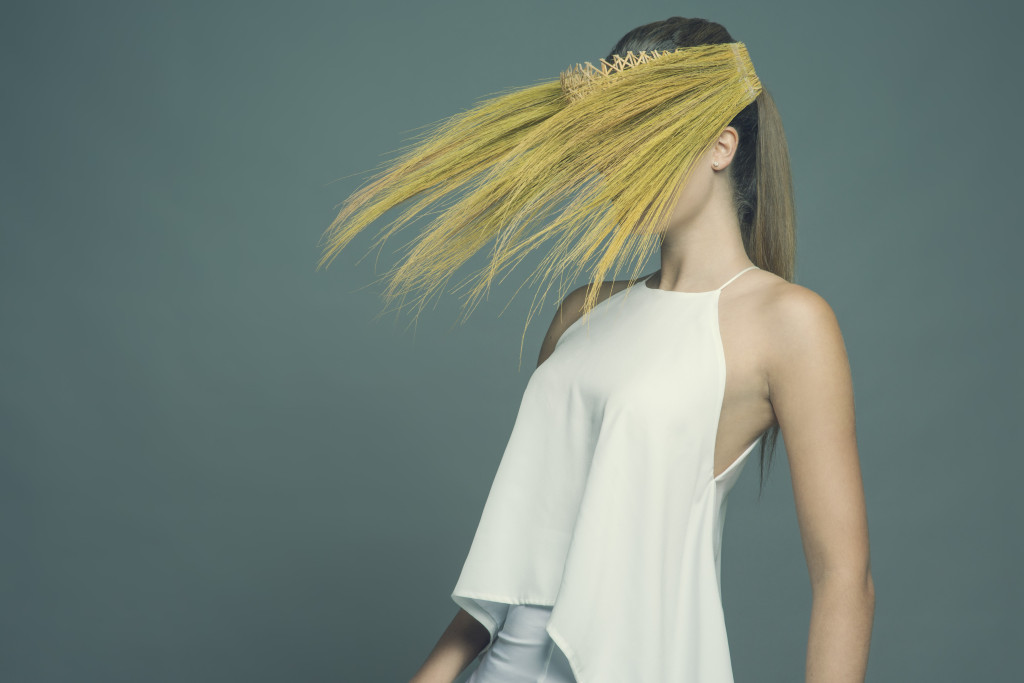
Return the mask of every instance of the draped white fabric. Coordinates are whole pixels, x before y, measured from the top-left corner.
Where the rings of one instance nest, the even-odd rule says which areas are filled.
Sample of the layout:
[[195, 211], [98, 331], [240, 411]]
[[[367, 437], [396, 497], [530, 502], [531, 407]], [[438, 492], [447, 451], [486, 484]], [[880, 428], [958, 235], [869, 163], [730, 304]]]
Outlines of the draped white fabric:
[[720, 550], [727, 497], [757, 439], [724, 472], [714, 478], [714, 451], [725, 387], [725, 359], [718, 319], [718, 301], [722, 289], [750, 267], [739, 272], [714, 291], [691, 293], [651, 289], [644, 279], [604, 300], [562, 334], [552, 355], [532, 373], [452, 599], [489, 629], [492, 648], [512, 605], [533, 604], [552, 608], [544, 629], [566, 658], [578, 683], [726, 683], [734, 680], [721, 600]]

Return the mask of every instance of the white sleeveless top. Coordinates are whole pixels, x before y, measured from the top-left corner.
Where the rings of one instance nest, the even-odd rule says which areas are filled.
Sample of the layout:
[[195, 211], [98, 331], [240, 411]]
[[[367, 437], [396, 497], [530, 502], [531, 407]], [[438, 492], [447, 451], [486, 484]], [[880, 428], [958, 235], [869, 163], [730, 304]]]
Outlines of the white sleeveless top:
[[566, 656], [579, 683], [732, 683], [733, 677], [721, 598], [720, 549], [727, 497], [757, 439], [719, 477], [713, 477], [715, 443], [724, 395], [726, 368], [718, 318], [718, 303], [721, 290], [752, 265], [713, 291], [689, 293], [652, 289], [643, 279], [601, 301], [561, 335], [552, 354], [531, 375], [452, 599], [490, 630], [490, 649], [512, 603], [552, 606], [547, 632]]

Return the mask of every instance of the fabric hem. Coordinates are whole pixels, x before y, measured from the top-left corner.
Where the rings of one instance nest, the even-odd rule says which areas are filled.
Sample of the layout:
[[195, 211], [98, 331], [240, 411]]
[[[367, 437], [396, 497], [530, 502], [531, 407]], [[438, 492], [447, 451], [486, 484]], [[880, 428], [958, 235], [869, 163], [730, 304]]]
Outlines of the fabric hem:
[[549, 621], [545, 628], [552, 641], [559, 647], [569, 664], [576, 683], [585, 683], [585, 679], [582, 674], [582, 670], [576, 654], [574, 650], [568, 646], [564, 636], [556, 629], [551, 626]]
[[451, 593], [451, 599], [460, 607], [487, 628], [490, 638], [487, 646], [479, 653], [482, 654], [492, 647], [496, 639], [500, 625], [486, 609], [474, 602], [480, 600], [512, 606], [516, 605], [529, 604], [547, 607], [553, 607], [553, 603], [542, 600], [511, 598], [484, 593], [471, 593], [460, 591]]

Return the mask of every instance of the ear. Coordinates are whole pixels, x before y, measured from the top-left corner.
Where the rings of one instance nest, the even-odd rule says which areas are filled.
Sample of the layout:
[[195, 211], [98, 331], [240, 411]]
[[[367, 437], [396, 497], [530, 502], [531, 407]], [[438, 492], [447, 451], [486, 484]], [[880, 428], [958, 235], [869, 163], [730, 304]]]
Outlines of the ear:
[[[710, 151], [710, 162], [712, 165], [712, 169], [718, 171], [723, 170], [729, 166], [738, 146], [738, 132], [733, 126], [727, 126], [720, 135]], [[713, 164], [718, 161], [717, 165]]]

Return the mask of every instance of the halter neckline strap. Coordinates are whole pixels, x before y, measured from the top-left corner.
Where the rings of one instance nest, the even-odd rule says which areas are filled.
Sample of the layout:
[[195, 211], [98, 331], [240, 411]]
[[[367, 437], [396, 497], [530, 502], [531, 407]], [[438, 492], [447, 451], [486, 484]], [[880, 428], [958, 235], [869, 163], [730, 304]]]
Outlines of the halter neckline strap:
[[701, 292], [688, 292], [669, 290], [665, 290], [648, 286], [648, 281], [653, 277], [653, 273], [648, 277], [643, 279], [640, 283], [642, 289], [657, 293], [669, 295], [687, 295], [691, 296], [698, 295], [705, 295], [718, 293], [744, 273], [753, 269], [760, 269], [755, 264], [740, 271], [732, 276], [724, 283], [715, 289]]

